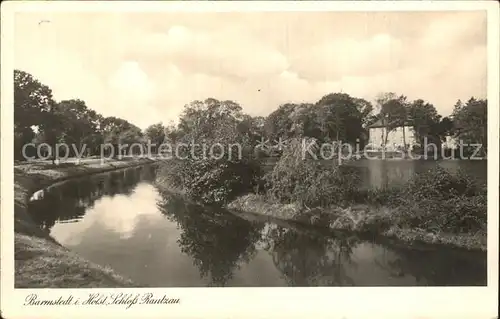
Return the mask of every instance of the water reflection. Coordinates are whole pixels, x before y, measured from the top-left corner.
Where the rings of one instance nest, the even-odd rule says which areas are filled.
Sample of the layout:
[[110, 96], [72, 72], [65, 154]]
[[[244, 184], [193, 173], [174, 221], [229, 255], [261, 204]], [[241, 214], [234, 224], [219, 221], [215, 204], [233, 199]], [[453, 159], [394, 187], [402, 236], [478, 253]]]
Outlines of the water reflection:
[[334, 238], [303, 233], [279, 227], [269, 227], [264, 239], [267, 243], [268, 250], [271, 254], [274, 265], [277, 267], [284, 276], [289, 286], [339, 286], [354, 285], [354, 281], [348, 274], [346, 269], [357, 267], [351, 258], [353, 248], [357, 241], [355, 238]]
[[66, 222], [75, 222], [81, 219], [85, 214], [86, 210], [92, 208], [96, 200], [104, 196], [112, 197], [118, 194], [129, 196], [139, 181], [153, 181], [157, 170], [156, 166], [143, 166], [89, 176], [81, 178], [69, 180], [65, 182], [54, 185], [42, 191], [43, 195], [37, 200], [30, 201], [28, 205], [28, 210], [36, 223], [45, 230], [50, 231], [57, 221], [62, 223]]
[[154, 184], [156, 170], [152, 167], [143, 167], [89, 177], [61, 184], [46, 190], [44, 198], [30, 203], [30, 212], [42, 228], [48, 229], [53, 237], [62, 244], [95, 263], [109, 266], [143, 286], [169, 287], [194, 286], [355, 286], [486, 285], [486, 257], [484, 253], [474, 253], [431, 247], [424, 251], [376, 239], [365, 240], [346, 234], [326, 235], [310, 228], [284, 223], [271, 222], [261, 217], [241, 218], [223, 209], [192, 204], [171, 193], [159, 190]]
[[413, 160], [365, 160], [349, 162], [346, 168], [355, 168], [360, 179], [359, 187], [364, 188], [381, 188], [396, 187], [405, 183], [415, 174], [427, 171], [432, 168], [438, 165], [452, 173], [456, 173], [459, 169], [463, 169], [466, 173], [476, 178], [479, 182], [486, 183], [487, 177], [487, 161], [483, 160], [479, 161], [469, 160], [448, 160], [439, 161]]
[[203, 277], [209, 277], [210, 285], [226, 286], [236, 286], [240, 283], [231, 280], [239, 274], [247, 277], [257, 258], [260, 263], [272, 264], [279, 272], [279, 280], [273, 279], [260, 286], [364, 286], [471, 285], [486, 285], [486, 259], [484, 253], [461, 252], [448, 249], [431, 247], [427, 250], [414, 250], [387, 242], [370, 242], [347, 234], [329, 235], [292, 226], [284, 227], [272, 223], [244, 220], [223, 211], [187, 203], [181, 199], [165, 191], [160, 202], [161, 211], [178, 224], [181, 231], [180, 237], [177, 242], [183, 251], [191, 257]]
[[487, 266], [485, 253], [479, 252], [475, 252], [455, 251], [451, 249], [442, 247], [439, 249], [417, 250], [409, 249], [398, 244], [387, 245], [384, 254], [379, 254], [374, 260], [377, 265], [388, 273], [392, 277], [402, 277], [410, 274], [417, 285], [447, 286], [476, 285], [487, 285], [486, 271]]
[[260, 231], [264, 225], [256, 225], [228, 213], [219, 208], [207, 207], [185, 202], [181, 199], [163, 191], [162, 199], [158, 204], [160, 211], [170, 219], [178, 224], [182, 231], [177, 242], [181, 248], [181, 251], [191, 257], [194, 265], [198, 268], [202, 277], [208, 277], [211, 286], [224, 286], [233, 276], [234, 271], [239, 268], [241, 264], [246, 264], [255, 256], [256, 250], [255, 244], [260, 237]]
[[[437, 165], [442, 167], [453, 173], [460, 169], [464, 170], [468, 174], [476, 178], [481, 182], [486, 183], [487, 179], [487, 160], [409, 160], [389, 159], [385, 160], [375, 159], [371, 160], [365, 159], [346, 162], [348, 161], [343, 162], [344, 169], [355, 168], [360, 179], [359, 186], [363, 188], [382, 188], [390, 186], [393, 187], [403, 184], [411, 178], [414, 174], [426, 171]], [[263, 168], [267, 173], [272, 170], [277, 161], [276, 157], [265, 160]], [[339, 160], [326, 160], [321, 162], [325, 165], [336, 165]]]

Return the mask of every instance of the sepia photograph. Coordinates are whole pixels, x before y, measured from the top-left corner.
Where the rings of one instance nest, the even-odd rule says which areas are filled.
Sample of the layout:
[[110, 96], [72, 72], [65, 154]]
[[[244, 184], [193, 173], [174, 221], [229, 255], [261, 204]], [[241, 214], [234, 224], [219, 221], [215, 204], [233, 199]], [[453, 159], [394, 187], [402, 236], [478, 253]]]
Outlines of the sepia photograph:
[[[350, 4], [343, 10], [288, 2], [294, 10], [263, 1], [263, 11], [243, 4], [211, 10], [207, 4], [176, 5], [184, 10], [141, 10], [142, 3], [116, 4], [79, 3], [80, 11], [63, 1], [20, 10], [2, 11], [2, 70], [9, 57], [7, 69], [2, 72], [2, 293], [16, 291], [16, 306], [36, 315], [41, 308], [66, 309], [136, 309], [150, 305], [167, 311], [225, 293], [241, 299], [252, 290], [216, 290], [220, 288], [263, 288], [260, 300], [281, 294], [264, 288], [281, 287], [291, 304], [295, 287], [337, 288], [354, 287], [455, 287], [453, 294], [461, 287], [481, 288], [480, 297], [498, 289], [498, 264], [492, 266], [491, 254], [498, 256], [498, 201], [498, 140], [498, 38], [491, 44], [492, 35], [498, 35], [498, 7], [481, 0], [482, 7], [407, 9], [371, 1], [372, 7]], [[210, 288], [190, 301], [188, 289], [180, 293], [172, 288]], [[494, 314], [498, 301], [476, 314]], [[237, 308], [223, 312], [238, 318]], [[97, 290], [93, 288], [128, 288], [124, 290]], [[406, 302], [417, 308], [418, 299]], [[53, 294], [39, 288], [57, 289]]]

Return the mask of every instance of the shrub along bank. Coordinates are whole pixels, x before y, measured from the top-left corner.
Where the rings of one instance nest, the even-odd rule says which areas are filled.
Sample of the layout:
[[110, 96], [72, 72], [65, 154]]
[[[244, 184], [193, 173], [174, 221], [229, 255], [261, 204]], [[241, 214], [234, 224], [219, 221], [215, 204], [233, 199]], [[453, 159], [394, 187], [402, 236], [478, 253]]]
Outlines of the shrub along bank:
[[480, 185], [472, 178], [461, 171], [456, 174], [452, 174], [438, 166], [424, 173], [416, 175], [405, 185], [396, 189], [374, 190], [360, 190], [357, 186], [356, 176], [350, 172], [333, 166], [325, 167], [312, 158], [303, 158], [299, 142], [291, 142], [273, 169], [264, 178], [267, 184], [266, 194], [249, 194], [241, 196], [229, 203], [228, 208], [240, 211], [267, 215], [279, 218], [298, 221], [320, 227], [324, 227], [334, 230], [348, 230], [367, 234], [393, 237], [409, 243], [418, 242], [437, 244], [445, 244], [470, 249], [486, 250], [486, 238], [487, 206], [486, 187]]

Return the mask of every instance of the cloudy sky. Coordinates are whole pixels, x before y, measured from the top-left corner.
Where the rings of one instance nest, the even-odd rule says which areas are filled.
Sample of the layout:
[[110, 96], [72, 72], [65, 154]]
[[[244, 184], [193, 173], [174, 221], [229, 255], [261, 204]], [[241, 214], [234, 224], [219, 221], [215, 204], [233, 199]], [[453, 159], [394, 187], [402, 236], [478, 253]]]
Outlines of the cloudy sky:
[[407, 95], [410, 99], [423, 98], [433, 103], [442, 115], [449, 115], [457, 99], [465, 100], [471, 96], [486, 97], [486, 15], [481, 12], [371, 12], [364, 13], [316, 12], [246, 13], [17, 13], [15, 21], [15, 67], [28, 72], [52, 88], [56, 100], [78, 98], [86, 101], [88, 106], [105, 115], [122, 117], [141, 127], [161, 121], [165, 123], [176, 118], [187, 102], [208, 97], [238, 101], [247, 113], [254, 115], [267, 115], [284, 102], [315, 102], [328, 93], [341, 91], [372, 101], [378, 93], [389, 91]]

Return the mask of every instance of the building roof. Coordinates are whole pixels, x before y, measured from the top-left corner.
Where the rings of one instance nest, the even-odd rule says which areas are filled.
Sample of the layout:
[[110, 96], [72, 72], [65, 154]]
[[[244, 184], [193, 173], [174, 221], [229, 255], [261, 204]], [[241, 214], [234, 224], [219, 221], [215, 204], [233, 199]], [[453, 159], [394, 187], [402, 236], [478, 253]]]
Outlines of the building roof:
[[368, 126], [368, 128], [372, 128], [385, 127], [385, 125], [383, 125], [381, 120], [379, 119], [372, 124]]

